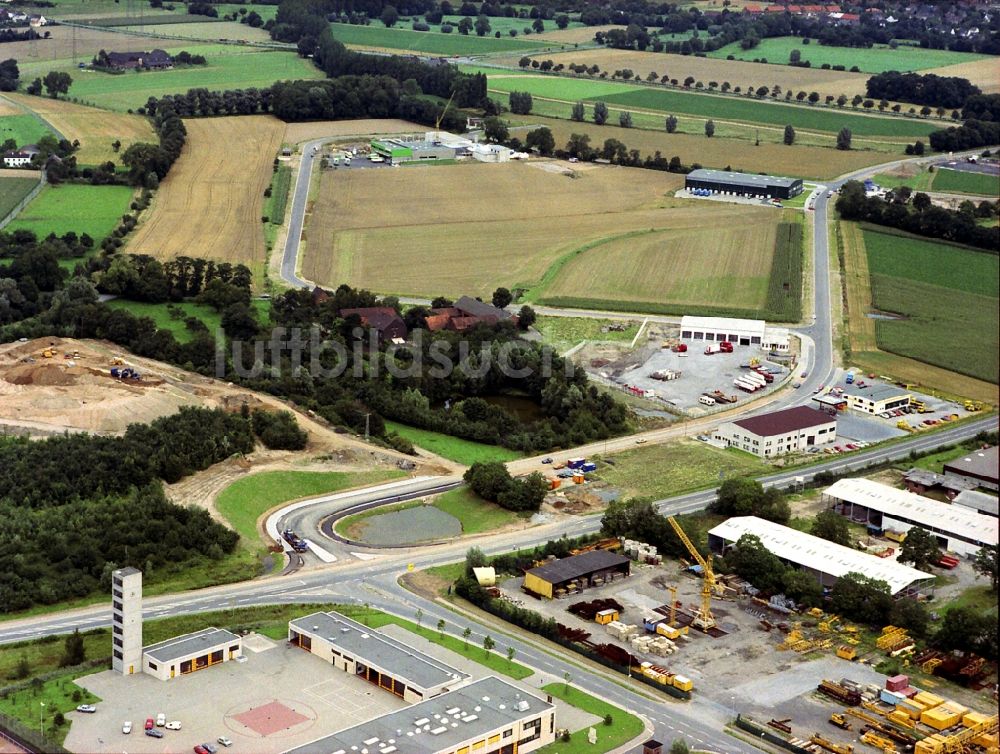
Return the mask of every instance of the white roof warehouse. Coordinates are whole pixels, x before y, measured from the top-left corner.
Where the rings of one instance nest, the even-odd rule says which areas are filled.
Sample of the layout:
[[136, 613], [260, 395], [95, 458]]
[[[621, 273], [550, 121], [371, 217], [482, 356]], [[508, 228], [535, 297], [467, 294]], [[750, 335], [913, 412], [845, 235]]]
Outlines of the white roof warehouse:
[[964, 555], [973, 555], [984, 546], [998, 546], [998, 520], [970, 508], [941, 502], [863, 478], [840, 479], [823, 493], [838, 512], [856, 521], [887, 530], [905, 532], [914, 525], [935, 534], [947, 550]]
[[934, 576], [888, 559], [881, 558], [753, 516], [731, 518], [708, 531], [709, 546], [712, 551], [722, 554], [729, 549], [745, 534], [756, 535], [766, 549], [784, 562], [798, 566], [813, 573], [824, 586], [830, 586], [847, 573], [854, 572], [888, 583], [893, 595], [916, 592], [930, 586]]

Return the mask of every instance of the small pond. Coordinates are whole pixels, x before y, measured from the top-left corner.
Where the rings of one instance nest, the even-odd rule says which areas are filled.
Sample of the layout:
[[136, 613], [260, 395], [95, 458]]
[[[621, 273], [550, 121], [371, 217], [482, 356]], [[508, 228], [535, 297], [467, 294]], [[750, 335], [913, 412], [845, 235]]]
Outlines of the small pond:
[[421, 505], [411, 508], [373, 516], [364, 520], [358, 540], [373, 545], [398, 545], [412, 544], [432, 540], [442, 540], [460, 536], [462, 532], [461, 522], [455, 517], [430, 505]]

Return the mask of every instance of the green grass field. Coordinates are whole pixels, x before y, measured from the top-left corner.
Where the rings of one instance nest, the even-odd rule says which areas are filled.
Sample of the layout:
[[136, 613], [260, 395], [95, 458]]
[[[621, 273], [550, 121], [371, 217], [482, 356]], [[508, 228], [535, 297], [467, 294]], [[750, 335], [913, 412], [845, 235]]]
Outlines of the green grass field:
[[314, 495], [318, 495], [386, 481], [403, 476], [403, 472], [396, 470], [373, 470], [364, 472], [312, 472], [284, 471], [264, 472], [246, 477], [235, 482], [223, 490], [216, 499], [216, 506], [221, 514], [247, 543], [259, 543], [256, 521], [263, 513], [284, 502]]
[[278, 80], [322, 78], [323, 74], [309, 61], [292, 52], [242, 50], [234, 53], [232, 47], [207, 46], [213, 52], [203, 53], [196, 46], [188, 45], [177, 49], [186, 49], [193, 53], [207, 54], [208, 65], [169, 70], [115, 75], [97, 72], [83, 73], [67, 65], [64, 70], [72, 70], [73, 82], [69, 94], [85, 103], [120, 111], [142, 107], [149, 98], [170, 94], [183, 93], [192, 88], [204, 88], [218, 90], [269, 86]]
[[564, 317], [538, 316], [534, 327], [543, 335], [543, 342], [562, 352], [584, 341], [599, 341], [630, 342], [636, 333], [639, 325], [634, 322], [627, 322], [625, 331], [611, 331], [603, 332], [602, 329], [617, 323], [611, 320], [595, 319], [583, 317]]
[[264, 214], [269, 218], [271, 223], [277, 225], [283, 225], [291, 181], [291, 167], [282, 163], [272, 176], [271, 189], [271, 196], [265, 201]]
[[738, 41], [707, 54], [709, 57], [726, 59], [731, 54], [735, 59], [749, 61], [766, 58], [769, 63], [787, 64], [792, 50], [800, 49], [802, 61], [810, 61], [814, 69], [826, 63], [830, 65], [844, 65], [847, 70], [856, 65], [862, 72], [877, 73], [892, 70], [904, 72], [928, 69], [982, 59], [989, 56], [977, 54], [928, 49], [901, 45], [895, 50], [886, 45], [878, 45], [869, 49], [822, 46], [814, 38], [809, 45], [802, 44], [803, 40], [797, 37], [779, 37], [760, 40], [760, 44], [751, 50], [742, 50]]
[[934, 173], [933, 186], [934, 191], [961, 193], [990, 197], [995, 201], [1000, 195], [1000, 178], [995, 175], [946, 169], [939, 169]]
[[0, 117], [0, 143], [12, 138], [19, 147], [35, 143], [44, 135], [52, 135], [52, 131], [36, 116], [29, 114], [19, 114]]
[[[74, 682], [75, 678], [88, 674], [69, 670], [44, 682], [41, 687], [17, 692], [0, 698], [0, 711], [17, 719], [25, 725], [37, 730], [43, 731], [48, 738], [61, 744], [70, 730], [71, 721], [66, 718], [60, 726], [55, 724], [55, 713], [67, 713], [75, 709], [78, 704], [87, 703], [96, 704], [102, 700]], [[79, 702], [73, 699], [74, 692], [79, 692]], [[87, 672], [99, 672], [99, 668]], [[105, 636], [104, 643], [110, 644]], [[56, 647], [62, 648], [61, 641]]]
[[[170, 331], [180, 343], [189, 342], [195, 334], [185, 326], [185, 318], [194, 317], [204, 322], [212, 334], [221, 326], [221, 314], [209, 306], [192, 302], [182, 302], [174, 304], [155, 304], [124, 299], [113, 299], [106, 304], [113, 309], [126, 309], [136, 316], [152, 318], [158, 328]], [[176, 317], [171, 313], [170, 308], [183, 312], [183, 316]]]
[[663, 498], [694, 490], [718, 485], [725, 478], [757, 475], [766, 472], [770, 467], [748, 454], [715, 448], [700, 442], [687, 441], [639, 448], [612, 455], [615, 465], [598, 464], [598, 477], [621, 489], [624, 497], [637, 496]]
[[5, 218], [17, 205], [21, 201], [38, 185], [38, 181], [35, 177], [15, 178], [1, 177], [0, 182], [0, 219]]
[[90, 235], [97, 245], [114, 230], [123, 214], [127, 213], [133, 194], [133, 189], [125, 186], [66, 185], [46, 186], [7, 227], [8, 231], [23, 229], [34, 231], [38, 238], [44, 238], [50, 233], [62, 235], [69, 231]]
[[588, 730], [591, 726], [572, 732], [570, 742], [557, 741], [539, 749], [540, 754], [567, 754], [583, 751], [602, 754], [622, 746], [643, 732], [644, 725], [641, 719], [605, 701], [564, 683], [551, 683], [543, 686], [541, 690], [599, 718], [611, 717], [611, 725], [606, 725], [602, 722], [592, 726], [597, 734], [596, 744], [592, 745], [586, 743]]
[[990, 382], [996, 382], [1000, 373], [1000, 317], [997, 310], [1000, 291], [1000, 259], [995, 255], [944, 244], [865, 229], [863, 233], [872, 286], [873, 304], [879, 310], [902, 315], [902, 319], [876, 321], [876, 335], [879, 348]]
[[924, 137], [939, 126], [933, 123], [907, 119], [858, 115], [849, 109], [784, 105], [744, 97], [698, 94], [644, 86], [557, 77], [531, 78], [518, 77], [489, 79], [489, 89], [496, 92], [527, 91], [539, 97], [563, 100], [599, 100], [615, 106], [661, 112], [665, 114], [685, 114], [725, 120], [776, 126], [792, 125], [797, 129], [825, 132], [836, 132], [847, 126], [854, 136]]
[[350, 45], [405, 50], [445, 56], [450, 56], [534, 50], [549, 44], [542, 40], [532, 40], [503, 36], [498, 39], [490, 35], [479, 37], [473, 32], [468, 35], [459, 34], [456, 30], [448, 34], [433, 31], [421, 32], [406, 28], [386, 28], [379, 23], [368, 26], [352, 25], [335, 23], [330, 26], [333, 36], [344, 44]]
[[885, 188], [895, 188], [903, 186], [907, 186], [916, 191], [930, 191], [933, 178], [935, 177], [933, 173], [923, 171], [912, 177], [905, 177], [883, 174], [878, 174], [873, 177], [874, 182], [878, 185]]
[[417, 446], [453, 461], [467, 465], [477, 462], [494, 461], [509, 461], [522, 457], [518, 452], [499, 446], [488, 445], [446, 435], [432, 431], [408, 426], [391, 421], [385, 421], [386, 430], [395, 432]]
[[[517, 38], [527, 42], [536, 40], [536, 34], [531, 28], [534, 19], [528, 18], [489, 17], [491, 28], [490, 35], [499, 30], [504, 37], [509, 37], [509, 30], [514, 29], [518, 34]], [[456, 27], [463, 17], [459, 15], [452, 15], [443, 17], [443, 23], [448, 23]], [[539, 35], [544, 37], [545, 33], [558, 30], [558, 28], [553, 20], [544, 20], [545, 30]], [[570, 21], [567, 29], [580, 28], [585, 25], [577, 21]], [[529, 35], [523, 35], [525, 27], [532, 31]], [[431, 25], [431, 29], [438, 29], [440, 25]], [[539, 41], [538, 44], [546, 44], [548, 41]], [[472, 15], [472, 21], [477, 19]], [[456, 29], [452, 34], [458, 33]]]

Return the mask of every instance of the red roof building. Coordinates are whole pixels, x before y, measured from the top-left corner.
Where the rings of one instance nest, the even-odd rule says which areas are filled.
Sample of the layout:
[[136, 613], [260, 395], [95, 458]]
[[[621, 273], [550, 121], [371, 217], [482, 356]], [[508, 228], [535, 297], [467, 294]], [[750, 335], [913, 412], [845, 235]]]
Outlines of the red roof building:
[[380, 341], [397, 339], [405, 339], [407, 332], [406, 325], [395, 309], [388, 307], [367, 307], [365, 308], [349, 308], [340, 310], [340, 316], [346, 318], [352, 315], [358, 316], [363, 326], [376, 330]]
[[823, 412], [804, 406], [799, 406], [722, 424], [713, 434], [713, 438], [724, 443], [729, 447], [735, 447], [763, 458], [773, 457], [787, 453], [808, 451], [812, 448], [829, 445], [836, 440], [836, 419]]

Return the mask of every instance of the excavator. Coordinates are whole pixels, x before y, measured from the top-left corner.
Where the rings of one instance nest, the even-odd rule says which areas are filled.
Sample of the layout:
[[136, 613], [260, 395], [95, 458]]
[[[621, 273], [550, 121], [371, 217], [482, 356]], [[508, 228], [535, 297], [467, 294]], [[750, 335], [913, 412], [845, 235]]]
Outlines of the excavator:
[[669, 515], [667, 519], [673, 529], [692, 557], [702, 569], [701, 609], [695, 611], [695, 616], [691, 625], [705, 632], [709, 631], [717, 625], [716, 621], [711, 611], [711, 598], [718, 590], [711, 563], [702, 557], [674, 517]]

